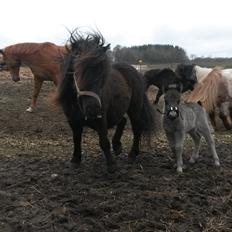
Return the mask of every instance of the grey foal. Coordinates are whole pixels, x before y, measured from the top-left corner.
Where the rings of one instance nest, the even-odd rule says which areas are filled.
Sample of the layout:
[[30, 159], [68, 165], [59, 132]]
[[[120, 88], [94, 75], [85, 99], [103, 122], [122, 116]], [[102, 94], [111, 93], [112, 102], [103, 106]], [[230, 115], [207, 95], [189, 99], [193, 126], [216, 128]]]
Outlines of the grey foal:
[[182, 157], [184, 141], [185, 137], [187, 133], [191, 136], [194, 142], [194, 149], [189, 162], [194, 163], [199, 156], [200, 142], [202, 136], [204, 137], [208, 145], [213, 156], [215, 165], [220, 166], [219, 158], [216, 152], [214, 139], [213, 139], [206, 112], [203, 107], [196, 103], [181, 103], [181, 93], [175, 89], [170, 89], [164, 94], [165, 104], [165, 111], [163, 119], [163, 126], [172, 151], [175, 155], [177, 159], [177, 172], [182, 173], [183, 169], [183, 161]]

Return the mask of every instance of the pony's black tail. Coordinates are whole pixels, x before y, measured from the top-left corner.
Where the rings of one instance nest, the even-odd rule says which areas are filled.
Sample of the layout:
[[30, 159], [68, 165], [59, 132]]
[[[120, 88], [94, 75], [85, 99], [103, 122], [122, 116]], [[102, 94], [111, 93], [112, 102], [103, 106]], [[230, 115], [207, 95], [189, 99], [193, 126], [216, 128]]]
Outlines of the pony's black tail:
[[157, 113], [152, 105], [148, 99], [147, 95], [144, 92], [143, 101], [143, 106], [140, 117], [141, 121], [141, 130], [143, 139], [150, 145], [151, 137], [155, 135], [158, 130], [159, 126], [158, 125], [158, 118]]

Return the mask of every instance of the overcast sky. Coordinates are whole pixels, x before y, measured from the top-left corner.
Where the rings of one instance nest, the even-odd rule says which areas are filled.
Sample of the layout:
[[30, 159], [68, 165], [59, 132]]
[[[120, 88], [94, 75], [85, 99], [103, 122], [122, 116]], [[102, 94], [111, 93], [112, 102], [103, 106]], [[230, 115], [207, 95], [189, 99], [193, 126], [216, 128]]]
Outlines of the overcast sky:
[[117, 45], [127, 46], [149, 44], [168, 44], [182, 46], [190, 57], [190, 55], [218, 57], [232, 57], [232, 0], [222, 0], [218, 1], [210, 0], [91, 0], [3, 0], [0, 5], [0, 14], [1, 18], [0, 31], [0, 48], [16, 43], [23, 42], [41, 42], [48, 41], [63, 45], [67, 40], [69, 36], [67, 29], [71, 30], [77, 27], [81, 27], [84, 32], [88, 28], [98, 29], [103, 35], [107, 42], [111, 43], [111, 48]]

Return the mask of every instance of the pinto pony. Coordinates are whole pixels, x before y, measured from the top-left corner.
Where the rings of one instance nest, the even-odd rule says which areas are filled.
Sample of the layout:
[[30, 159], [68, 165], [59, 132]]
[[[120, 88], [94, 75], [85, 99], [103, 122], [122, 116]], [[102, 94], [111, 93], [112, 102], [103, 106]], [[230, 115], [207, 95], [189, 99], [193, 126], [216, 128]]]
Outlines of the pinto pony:
[[203, 68], [199, 66], [191, 65], [180, 65], [176, 71], [181, 75], [186, 75], [190, 77], [197, 77], [198, 83], [197, 87], [188, 95], [184, 98], [188, 102], [196, 102], [200, 101], [205, 108], [208, 113], [211, 120], [212, 125], [216, 128], [216, 121], [215, 119], [216, 109], [219, 109], [219, 116], [223, 122], [226, 129], [232, 129], [232, 69], [224, 69], [216, 68], [212, 69], [208, 68]]
[[20, 80], [19, 72], [20, 70], [20, 66], [23, 65], [28, 66], [31, 70], [34, 76], [34, 88], [32, 97], [32, 101], [30, 107], [25, 111], [32, 112], [36, 105], [37, 99], [43, 83], [45, 81], [53, 81], [54, 84], [57, 85], [62, 77], [62, 73], [61, 69], [62, 59], [67, 52], [65, 46], [59, 46], [48, 42], [43, 43], [21, 43], [9, 46], [2, 49], [0, 51], [1, 58], [0, 63], [0, 71], [2, 70], [9, 71], [11, 75], [12, 80], [16, 82]]
[[98, 134], [100, 146], [104, 153], [106, 160], [108, 172], [114, 172], [116, 168], [116, 163], [112, 155], [110, 142], [108, 136], [108, 129], [116, 126], [116, 130], [112, 140], [112, 147], [116, 155], [120, 154], [122, 150], [122, 146], [120, 141], [126, 122], [125, 114], [127, 114], [131, 122], [133, 134], [133, 142], [131, 150], [129, 154], [129, 160], [134, 161], [139, 152], [139, 145], [142, 134], [149, 138], [155, 126], [154, 112], [152, 107], [149, 102], [145, 93], [144, 81], [140, 73], [130, 65], [122, 63], [112, 64], [107, 54], [110, 45], [105, 45], [104, 39], [101, 34], [95, 32], [85, 35], [75, 30], [71, 35], [69, 42], [71, 47], [65, 60], [65, 73], [64, 78], [59, 86], [56, 98], [57, 102], [61, 104], [73, 133], [74, 151], [71, 163], [78, 167], [81, 162], [81, 140], [84, 127], [89, 127], [95, 130]]

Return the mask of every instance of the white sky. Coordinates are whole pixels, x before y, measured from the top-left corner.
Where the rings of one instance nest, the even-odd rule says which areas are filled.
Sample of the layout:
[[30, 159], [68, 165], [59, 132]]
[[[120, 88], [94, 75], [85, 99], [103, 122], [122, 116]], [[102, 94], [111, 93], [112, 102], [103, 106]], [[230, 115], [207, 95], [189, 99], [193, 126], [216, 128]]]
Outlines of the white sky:
[[127, 46], [149, 44], [168, 44], [181, 46], [186, 51], [188, 55], [194, 54], [198, 56], [225, 57], [232, 57], [232, 0], [126, 0], [20, 0], [5, 0], [0, 2], [0, 15], [1, 19], [0, 30], [0, 48], [16, 43], [23, 42], [41, 42], [48, 41], [63, 45], [67, 40], [69, 36], [67, 29], [71, 30], [77, 27], [83, 27], [84, 32], [89, 27], [94, 29], [98, 28], [105, 38], [107, 42], [111, 43], [111, 48], [118, 44], [123, 46]]

